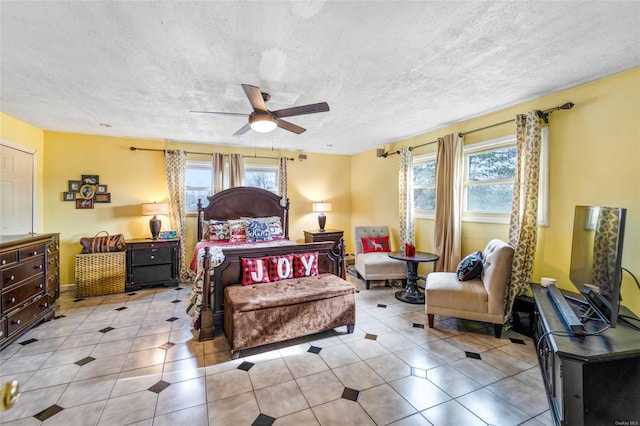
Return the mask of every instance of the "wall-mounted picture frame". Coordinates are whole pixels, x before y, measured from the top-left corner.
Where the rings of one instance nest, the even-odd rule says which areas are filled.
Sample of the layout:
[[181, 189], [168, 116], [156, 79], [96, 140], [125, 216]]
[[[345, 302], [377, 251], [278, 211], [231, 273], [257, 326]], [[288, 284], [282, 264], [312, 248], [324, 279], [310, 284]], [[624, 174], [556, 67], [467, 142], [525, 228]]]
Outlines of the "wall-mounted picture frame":
[[88, 199], [93, 199], [93, 198], [95, 194], [95, 186], [93, 185], [86, 184], [82, 186], [81, 187], [79, 193], [79, 198]]
[[97, 175], [82, 175], [82, 184], [85, 185], [98, 185], [99, 183], [99, 176]]
[[76, 192], [63, 192], [63, 201], [74, 201], [76, 198]]
[[93, 209], [94, 207], [94, 200], [92, 199], [85, 199], [80, 198], [76, 199], [76, 209]]
[[107, 185], [99, 185], [101, 184], [97, 185], [96, 192], [98, 194], [105, 194], [108, 192], [107, 189]]
[[111, 203], [111, 194], [109, 193], [104, 194], [98, 193], [96, 193], [94, 197], [94, 202], [97, 203]]
[[80, 190], [81, 185], [81, 181], [77, 180], [69, 180], [68, 183], [68, 192], [79, 192]]

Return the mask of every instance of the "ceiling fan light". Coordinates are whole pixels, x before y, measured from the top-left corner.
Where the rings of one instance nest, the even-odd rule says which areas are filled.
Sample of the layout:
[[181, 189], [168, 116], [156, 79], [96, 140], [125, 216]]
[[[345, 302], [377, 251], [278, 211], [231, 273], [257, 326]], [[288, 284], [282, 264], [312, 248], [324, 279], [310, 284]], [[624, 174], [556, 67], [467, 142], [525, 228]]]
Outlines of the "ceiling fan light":
[[254, 130], [261, 133], [267, 133], [273, 131], [277, 127], [277, 123], [271, 116], [267, 115], [252, 115], [249, 119], [250, 126]]

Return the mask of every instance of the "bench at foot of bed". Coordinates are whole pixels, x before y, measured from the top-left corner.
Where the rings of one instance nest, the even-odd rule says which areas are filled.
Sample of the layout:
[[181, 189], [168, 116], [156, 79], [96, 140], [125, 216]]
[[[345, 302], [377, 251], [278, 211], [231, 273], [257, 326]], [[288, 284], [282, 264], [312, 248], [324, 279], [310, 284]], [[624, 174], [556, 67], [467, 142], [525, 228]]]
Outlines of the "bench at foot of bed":
[[225, 287], [224, 329], [231, 347], [232, 357], [237, 358], [240, 350], [277, 342], [320, 332], [347, 325], [347, 333], [354, 333], [356, 310], [355, 299], [356, 289], [352, 284], [334, 274], [324, 273], [317, 276], [288, 279], [276, 282], [243, 286], [235, 285]]

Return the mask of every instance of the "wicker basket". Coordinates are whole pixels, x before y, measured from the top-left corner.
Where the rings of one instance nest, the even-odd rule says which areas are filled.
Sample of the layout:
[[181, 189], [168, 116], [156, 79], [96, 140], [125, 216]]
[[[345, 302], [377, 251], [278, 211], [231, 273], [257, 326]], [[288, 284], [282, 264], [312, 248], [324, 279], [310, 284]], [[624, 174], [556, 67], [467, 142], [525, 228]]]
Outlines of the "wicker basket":
[[116, 293], [122, 293], [125, 291], [126, 273], [126, 252], [122, 252], [87, 254], [80, 254], [76, 255], [75, 266], [75, 275], [76, 297], [82, 297], [102, 295]]

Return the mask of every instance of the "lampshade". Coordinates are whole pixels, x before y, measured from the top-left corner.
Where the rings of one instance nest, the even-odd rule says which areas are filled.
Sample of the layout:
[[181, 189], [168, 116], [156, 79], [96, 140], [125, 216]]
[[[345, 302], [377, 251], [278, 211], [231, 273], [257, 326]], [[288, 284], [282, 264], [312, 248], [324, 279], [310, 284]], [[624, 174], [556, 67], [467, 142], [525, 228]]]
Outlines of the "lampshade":
[[259, 113], [253, 112], [249, 118], [249, 122], [252, 129], [258, 132], [263, 133], [267, 133], [272, 131], [277, 127], [277, 123], [271, 115], [264, 113]]
[[166, 203], [157, 203], [142, 203], [142, 215], [146, 216], [161, 215], [166, 215], [169, 213], [168, 204]]
[[313, 211], [316, 212], [328, 212], [332, 211], [332, 203], [319, 202], [317, 203], [313, 203]]

